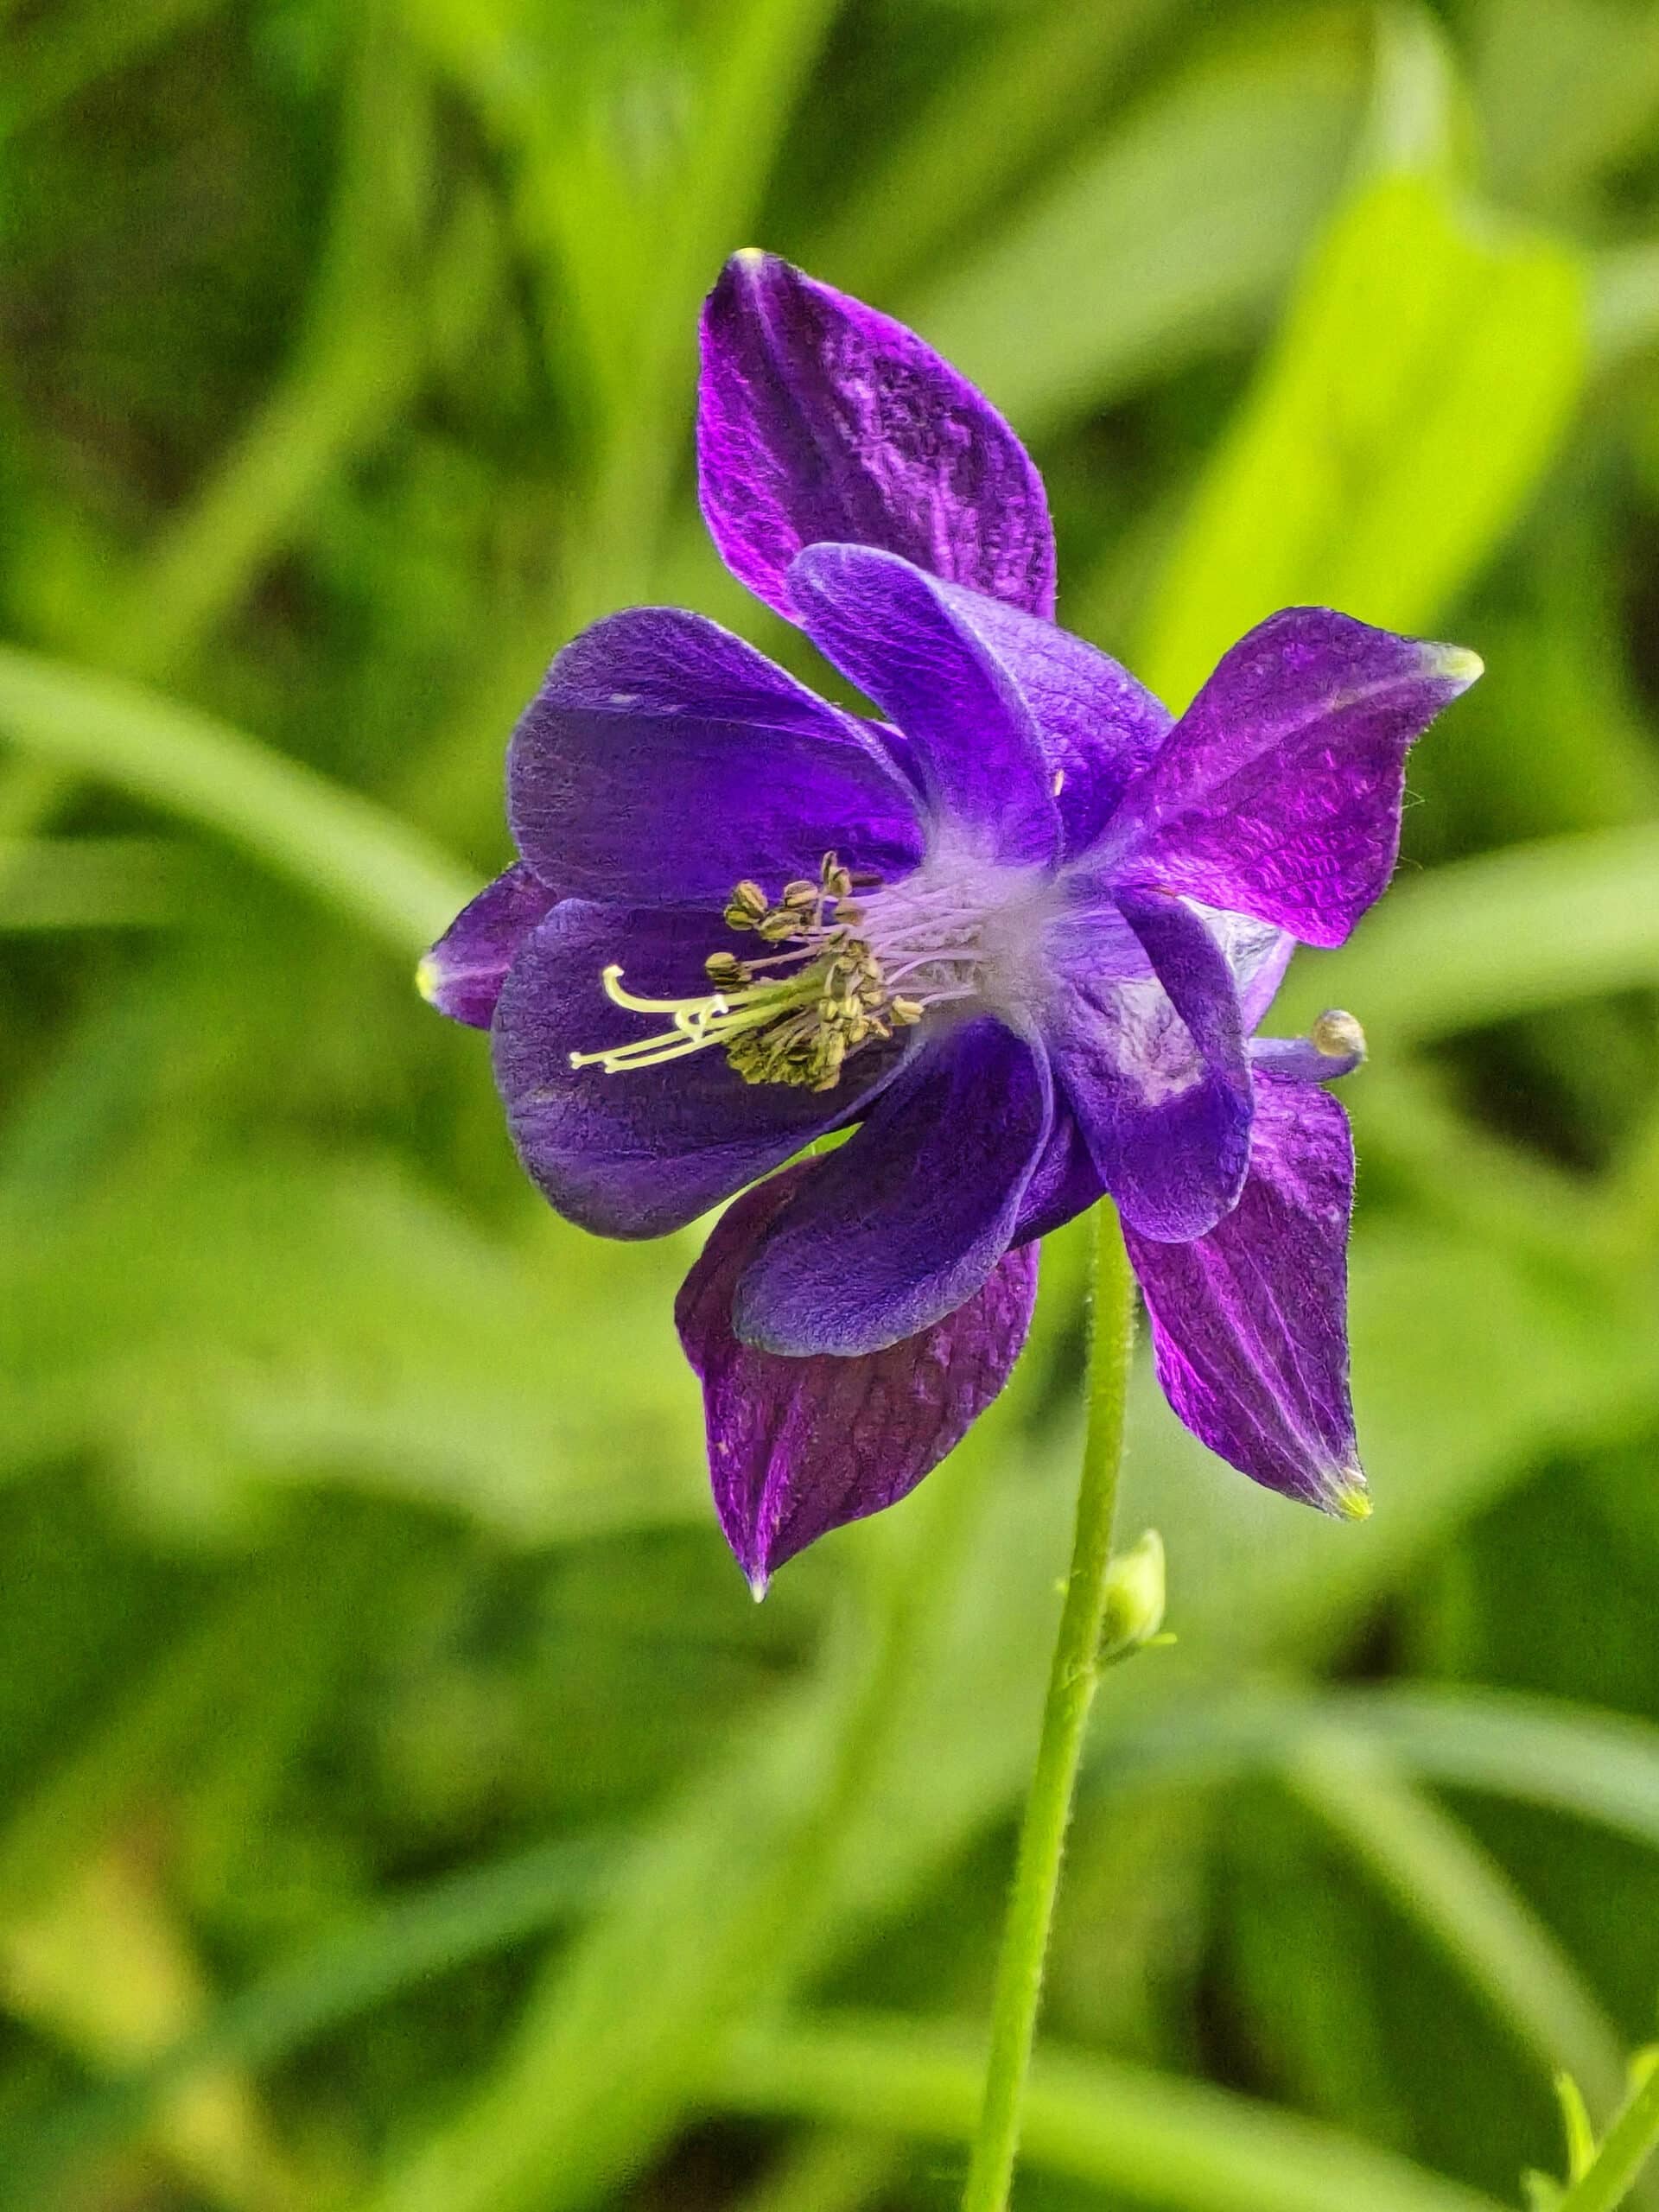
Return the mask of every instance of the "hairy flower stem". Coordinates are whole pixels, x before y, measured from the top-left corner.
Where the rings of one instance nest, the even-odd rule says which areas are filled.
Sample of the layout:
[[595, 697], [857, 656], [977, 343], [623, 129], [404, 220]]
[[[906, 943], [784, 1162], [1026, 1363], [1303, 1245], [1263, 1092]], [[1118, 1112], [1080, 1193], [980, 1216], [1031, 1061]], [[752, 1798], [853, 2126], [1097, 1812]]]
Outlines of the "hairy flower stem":
[[1036, 1764], [1025, 1810], [995, 1986], [985, 2095], [961, 2212], [1006, 2212], [1018, 2148], [1023, 2099], [1036, 2028], [1046, 1959], [1073, 1795], [1088, 1718], [1099, 1679], [1108, 1611], [1108, 1582], [1134, 1329], [1135, 1284], [1116, 1217], [1109, 1201], [1101, 1201], [1093, 1217], [1093, 1290], [1087, 1421], [1071, 1567], [1052, 1664]]

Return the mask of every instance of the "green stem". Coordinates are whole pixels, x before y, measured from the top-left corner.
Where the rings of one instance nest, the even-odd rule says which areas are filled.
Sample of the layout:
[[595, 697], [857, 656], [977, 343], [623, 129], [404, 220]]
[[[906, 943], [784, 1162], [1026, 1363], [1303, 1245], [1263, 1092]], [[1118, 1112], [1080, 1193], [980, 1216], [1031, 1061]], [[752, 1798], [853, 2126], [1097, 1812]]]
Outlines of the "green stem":
[[1108, 1201], [1102, 1201], [1094, 1216], [1093, 1305], [1087, 1421], [1071, 1568], [1052, 1665], [1036, 1764], [1027, 1803], [995, 1986], [984, 2101], [961, 2212], [1004, 2212], [1011, 2187], [1065, 1840], [1088, 1717], [1098, 1682], [1134, 1323], [1134, 1281], [1117, 1221]]
[[1640, 2084], [1604, 2139], [1592, 2164], [1560, 2201], [1559, 2212], [1613, 2212], [1626, 2196], [1659, 2141], [1659, 2064], [1656, 2064]]

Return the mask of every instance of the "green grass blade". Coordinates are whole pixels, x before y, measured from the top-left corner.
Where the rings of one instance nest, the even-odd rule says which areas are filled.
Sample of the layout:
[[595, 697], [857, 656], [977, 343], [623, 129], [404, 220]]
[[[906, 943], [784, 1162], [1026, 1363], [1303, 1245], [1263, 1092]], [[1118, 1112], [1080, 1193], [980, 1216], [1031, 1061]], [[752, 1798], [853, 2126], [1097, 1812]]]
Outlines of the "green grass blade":
[[1336, 10], [1306, 16], [1291, 43], [1277, 34], [1211, 54], [1117, 120], [1094, 152], [1065, 169], [1046, 194], [1018, 213], [983, 250], [899, 303], [934, 344], [988, 392], [1028, 438], [1055, 432], [1134, 385], [1257, 327], [1334, 197], [1362, 110], [1369, 41], [1363, 17]]
[[1274, 1027], [1295, 1026], [1326, 1005], [1348, 1005], [1359, 1014], [1375, 1040], [1392, 1051], [1591, 994], [1649, 986], [1659, 981], [1659, 825], [1644, 824], [1539, 841], [1463, 861], [1402, 881], [1340, 954], [1302, 954], [1274, 1014]]
[[35, 2138], [12, 2143], [5, 2158], [7, 2202], [24, 2202], [85, 2162], [143, 2133], [166, 2100], [197, 2076], [226, 2066], [265, 2069], [358, 2015], [435, 1975], [543, 1931], [591, 1904], [607, 1878], [615, 1844], [584, 1840], [543, 1847], [491, 1866], [445, 1878], [308, 1951], [237, 1993], [185, 2041], [143, 2071], [73, 2105]]
[[[1029, 2167], [1179, 2212], [1497, 2212], [1491, 2198], [1317, 2124], [1228, 2093], [1110, 2061], [1039, 2049], [1027, 2102], [1023, 2152]], [[906, 2018], [833, 2017], [745, 2035], [723, 2060], [713, 2082], [718, 2107], [760, 2118], [791, 2116], [893, 2128], [943, 2142], [964, 2143], [975, 2126], [982, 2059], [979, 2037]]]
[[1611, 2114], [1624, 2093], [1624, 2062], [1618, 2037], [1591, 1990], [1520, 1892], [1464, 1827], [1391, 1770], [1389, 1762], [1348, 1742], [1315, 1738], [1294, 1755], [1287, 1771], [1294, 1793], [1346, 1846], [1403, 1913], [1438, 1944], [1523, 2047], [1540, 2061], [1548, 2077], [1564, 2070], [1580, 2082], [1596, 2114]]
[[1127, 1724], [1099, 1745], [1092, 1770], [1099, 1787], [1117, 1787], [1132, 1776], [1216, 1775], [1281, 1768], [1307, 1745], [1333, 1733], [1374, 1748], [1418, 1779], [1512, 1798], [1598, 1823], [1659, 1852], [1659, 1726], [1624, 1716], [1507, 1692], [1384, 1688], [1306, 1694], [1261, 1691], [1225, 1701], [1166, 1709], [1143, 1729]]
[[1009, 188], [1063, 147], [1177, 13], [1175, 0], [1119, 0], [1109, 9], [1071, 6], [1061, 2], [1017, 11], [984, 51], [957, 73], [881, 156], [855, 175], [829, 226], [808, 243], [806, 264], [864, 297], [880, 297], [930, 260], [947, 259], [950, 245], [969, 234]]
[[108, 677], [0, 645], [0, 732], [39, 756], [106, 782], [137, 798], [219, 832], [250, 855], [368, 931], [400, 955], [413, 957], [436, 937], [477, 886], [418, 833], [359, 794], [349, 791], [203, 712]]

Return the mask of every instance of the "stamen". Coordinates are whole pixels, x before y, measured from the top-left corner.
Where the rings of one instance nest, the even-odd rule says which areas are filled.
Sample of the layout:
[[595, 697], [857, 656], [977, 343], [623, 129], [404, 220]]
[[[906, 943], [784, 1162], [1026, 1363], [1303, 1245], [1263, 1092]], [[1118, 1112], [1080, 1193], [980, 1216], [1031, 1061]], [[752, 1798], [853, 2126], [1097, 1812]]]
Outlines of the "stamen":
[[1353, 1015], [1341, 1009], [1330, 1009], [1319, 1015], [1311, 1026], [1309, 1035], [1317, 1051], [1324, 1057], [1334, 1058], [1355, 1058], [1362, 1063], [1366, 1056], [1366, 1039], [1361, 1025]]
[[[613, 1003], [632, 1014], [667, 1017], [669, 1027], [619, 1046], [569, 1055], [572, 1067], [596, 1066], [608, 1075], [663, 1065], [717, 1045], [743, 1080], [828, 1090], [836, 1087], [846, 1060], [862, 1047], [920, 1022], [931, 1006], [973, 996], [982, 963], [979, 918], [965, 912], [959, 890], [944, 884], [884, 893], [879, 877], [846, 868], [833, 851], [823, 855], [817, 877], [790, 880], [775, 900], [748, 878], [735, 884], [722, 912], [728, 927], [783, 948], [752, 961], [717, 950], [703, 963], [710, 991], [682, 999], [650, 998], [626, 990], [618, 963], [602, 970], [603, 988]], [[855, 887], [871, 895], [855, 902]]]

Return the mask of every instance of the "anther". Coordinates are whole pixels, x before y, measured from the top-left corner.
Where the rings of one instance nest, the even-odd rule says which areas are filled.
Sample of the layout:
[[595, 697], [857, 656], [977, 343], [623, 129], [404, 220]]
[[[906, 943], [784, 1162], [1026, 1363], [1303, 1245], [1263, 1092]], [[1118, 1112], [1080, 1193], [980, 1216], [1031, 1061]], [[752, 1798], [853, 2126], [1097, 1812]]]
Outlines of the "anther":
[[[721, 949], [704, 957], [704, 993], [680, 999], [648, 999], [626, 990], [617, 963], [603, 970], [602, 988], [612, 1002], [631, 1013], [666, 1018], [658, 1033], [597, 1052], [570, 1054], [571, 1064], [618, 1076], [717, 1047], [743, 1082], [831, 1090], [849, 1058], [872, 1040], [885, 1041], [920, 1022], [930, 1004], [970, 995], [979, 954], [976, 929], [933, 893], [899, 906], [892, 920], [886, 900], [855, 901], [855, 887], [880, 892], [880, 876], [847, 868], [832, 850], [823, 855], [816, 880], [802, 876], [787, 881], [775, 899], [751, 878], [734, 884], [722, 912], [728, 927], [760, 938], [763, 956], [749, 961]], [[867, 923], [879, 912], [893, 945]]]
[[1333, 1058], [1365, 1058], [1367, 1047], [1363, 1029], [1353, 1015], [1343, 1010], [1332, 1009], [1321, 1014], [1312, 1025], [1309, 1034], [1313, 1046], [1323, 1057]]
[[723, 918], [729, 927], [738, 930], [753, 929], [768, 912], [770, 903], [761, 887], [751, 880], [745, 879], [735, 886], [725, 909]]

